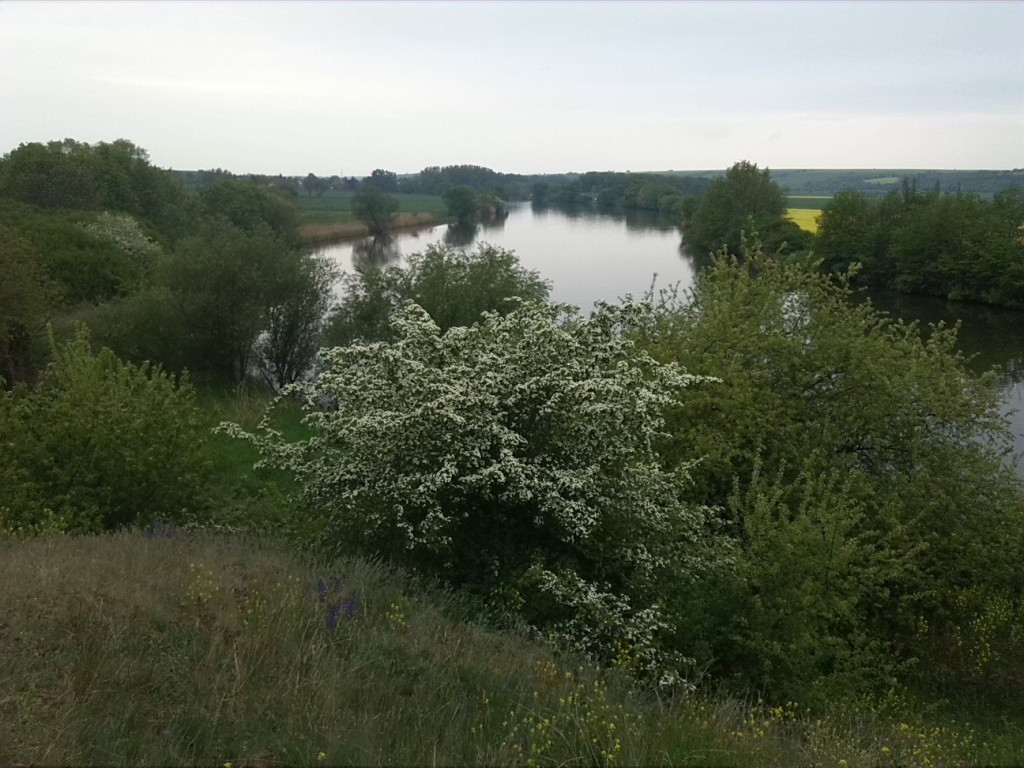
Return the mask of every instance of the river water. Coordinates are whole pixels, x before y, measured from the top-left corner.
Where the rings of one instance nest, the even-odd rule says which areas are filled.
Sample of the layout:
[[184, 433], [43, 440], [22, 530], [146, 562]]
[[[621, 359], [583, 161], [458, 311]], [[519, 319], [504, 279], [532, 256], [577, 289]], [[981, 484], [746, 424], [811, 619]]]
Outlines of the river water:
[[[503, 221], [458, 232], [444, 225], [425, 230], [398, 233], [387, 243], [338, 243], [323, 249], [342, 269], [352, 270], [353, 261], [381, 265], [395, 262], [436, 242], [471, 247], [481, 241], [515, 251], [523, 267], [536, 270], [552, 284], [551, 299], [589, 309], [596, 300], [614, 301], [627, 295], [642, 296], [654, 283], [658, 287], [677, 285], [684, 290], [692, 285], [697, 266], [681, 246], [680, 235], [674, 227], [651, 216], [613, 216], [584, 212], [574, 216], [552, 209], [537, 212], [528, 205], [518, 205]], [[961, 324], [959, 342], [964, 355], [973, 356], [969, 366], [978, 373], [997, 365], [1003, 393], [1002, 409], [1010, 417], [1017, 453], [1024, 453], [1024, 313], [894, 293], [876, 292], [870, 296], [876, 307], [908, 322]], [[1024, 463], [1019, 463], [1018, 474], [1024, 480]]]

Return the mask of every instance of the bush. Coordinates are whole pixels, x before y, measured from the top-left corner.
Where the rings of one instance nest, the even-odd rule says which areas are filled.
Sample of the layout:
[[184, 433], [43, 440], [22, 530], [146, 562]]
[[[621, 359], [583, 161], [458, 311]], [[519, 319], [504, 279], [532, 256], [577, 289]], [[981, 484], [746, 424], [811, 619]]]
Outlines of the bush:
[[147, 364], [139, 367], [121, 362], [106, 348], [96, 355], [91, 352], [88, 332], [81, 326], [72, 342], [52, 348], [53, 360], [33, 393], [23, 389], [0, 396], [0, 477], [5, 481], [4, 494], [8, 525], [35, 526], [55, 512], [64, 527], [74, 531], [108, 530], [145, 522], [181, 520], [195, 513], [201, 502], [202, 474], [199, 458], [200, 420], [193, 391], [186, 380], [178, 381]]
[[[780, 696], [827, 695], [822, 686], [883, 688], [894, 677], [952, 681], [965, 670], [966, 646], [953, 650], [941, 639], [961, 635], [974, 618], [957, 603], [964, 590], [983, 593], [991, 606], [1022, 592], [1017, 562], [1024, 531], [1020, 485], [1002, 461], [1010, 444], [994, 376], [970, 376], [956, 347], [955, 331], [939, 328], [923, 341], [918, 327], [891, 321], [865, 304], [853, 305], [847, 283], [766, 258], [759, 244], [745, 246], [743, 259], [723, 258], [700, 274], [689, 301], [663, 306], [645, 345], [654, 356], [722, 379], [721, 385], [695, 390], [667, 418], [673, 438], [662, 447], [665, 460], [687, 462], [696, 454], [704, 458], [692, 471], [697, 502], [727, 508], [730, 525], [743, 544], [736, 581], [708, 594], [680, 596], [692, 615], [680, 641], [693, 647], [706, 643], [705, 660], [721, 675], [735, 674]], [[910, 674], [917, 659], [927, 660], [919, 675]]]
[[395, 266], [379, 270], [371, 269], [360, 270], [344, 277], [344, 295], [331, 320], [327, 336], [328, 343], [334, 345], [396, 339], [396, 332], [390, 321], [409, 300], [424, 308], [443, 333], [455, 326], [468, 326], [479, 320], [483, 312], [506, 312], [514, 306], [513, 298], [541, 302], [548, 298], [549, 286], [536, 272], [522, 268], [514, 252], [482, 243], [475, 252], [467, 253], [456, 248], [432, 245], [424, 252], [411, 255], [405, 267]]
[[303, 397], [314, 438], [290, 444], [268, 427], [252, 436], [233, 425], [227, 429], [254, 441], [268, 462], [296, 475], [307, 510], [323, 521], [322, 545], [338, 553], [356, 548], [483, 591], [562, 641], [599, 655], [628, 657], [637, 670], [675, 678], [681, 663], [660, 645], [666, 627], [680, 619], [664, 615], [661, 598], [668, 584], [690, 581], [710, 565], [704, 511], [681, 500], [687, 466], [662, 471], [653, 448], [662, 426], [661, 413], [696, 379], [671, 364], [662, 366], [635, 350], [620, 332], [650, 310], [637, 305], [603, 308], [586, 321], [564, 306], [523, 304], [505, 316], [487, 312], [475, 326], [443, 332], [421, 307], [409, 305], [394, 323], [395, 343], [337, 348], [323, 352], [324, 372], [317, 381], [292, 389]]

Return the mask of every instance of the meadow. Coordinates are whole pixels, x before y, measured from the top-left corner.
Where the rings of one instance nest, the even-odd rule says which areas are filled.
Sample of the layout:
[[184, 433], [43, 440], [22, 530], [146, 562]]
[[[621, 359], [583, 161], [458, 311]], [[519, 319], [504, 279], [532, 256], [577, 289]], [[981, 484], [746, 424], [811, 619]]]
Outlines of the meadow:
[[0, 542], [0, 638], [0, 664], [7, 693], [0, 696], [0, 764], [100, 764], [313, 765], [366, 764], [824, 766], [1014, 765], [1019, 761], [1013, 746], [1021, 732], [985, 732], [911, 708], [898, 696], [826, 712], [810, 712], [794, 701], [777, 705], [707, 689], [666, 698], [636, 688], [619, 668], [597, 669], [586, 659], [556, 652], [513, 626], [496, 626], [479, 605], [387, 566], [358, 559], [320, 560], [276, 539], [193, 531], [158, 524], [143, 531]]

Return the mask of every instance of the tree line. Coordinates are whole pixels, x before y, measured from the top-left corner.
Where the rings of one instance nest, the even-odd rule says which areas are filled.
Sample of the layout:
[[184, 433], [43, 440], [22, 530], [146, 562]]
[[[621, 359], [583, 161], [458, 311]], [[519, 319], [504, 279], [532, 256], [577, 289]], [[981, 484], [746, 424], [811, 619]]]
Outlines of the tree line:
[[68, 337], [76, 320], [89, 323], [94, 340], [137, 364], [148, 360], [174, 372], [188, 369], [197, 380], [238, 383], [255, 372], [279, 386], [297, 378], [311, 363], [334, 275], [330, 264], [303, 249], [298, 239], [298, 216], [294, 203], [279, 190], [225, 177], [190, 194], [166, 172], [151, 165], [144, 150], [122, 140], [91, 145], [71, 141], [23, 145], [0, 159], [0, 374], [7, 385], [33, 382], [47, 360], [46, 325], [53, 322], [59, 333]]

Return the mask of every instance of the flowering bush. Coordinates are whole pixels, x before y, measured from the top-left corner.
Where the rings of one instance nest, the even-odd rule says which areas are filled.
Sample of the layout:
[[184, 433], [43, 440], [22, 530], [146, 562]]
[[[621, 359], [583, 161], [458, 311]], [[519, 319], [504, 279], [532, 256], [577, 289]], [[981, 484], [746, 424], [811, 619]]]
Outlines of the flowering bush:
[[498, 593], [529, 621], [577, 647], [600, 653], [625, 644], [636, 648], [648, 671], [659, 672], [658, 634], [662, 626], [659, 596], [665, 583], [684, 580], [707, 564], [709, 557], [703, 535], [705, 512], [682, 502], [686, 463], [669, 473], [660, 467], [654, 447], [661, 436], [662, 411], [700, 378], [638, 352], [621, 331], [640, 322], [650, 309], [644, 305], [604, 306], [588, 320], [569, 307], [523, 303], [506, 316], [486, 312], [479, 324], [442, 332], [422, 308], [412, 303], [394, 320], [395, 342], [323, 350], [323, 374], [315, 381], [289, 389], [303, 397], [313, 438], [290, 444], [265, 424], [254, 436], [231, 424], [225, 429], [255, 441], [268, 463], [290, 470], [299, 479], [306, 508], [323, 521], [323, 543], [335, 551], [358, 547], [455, 582]]

